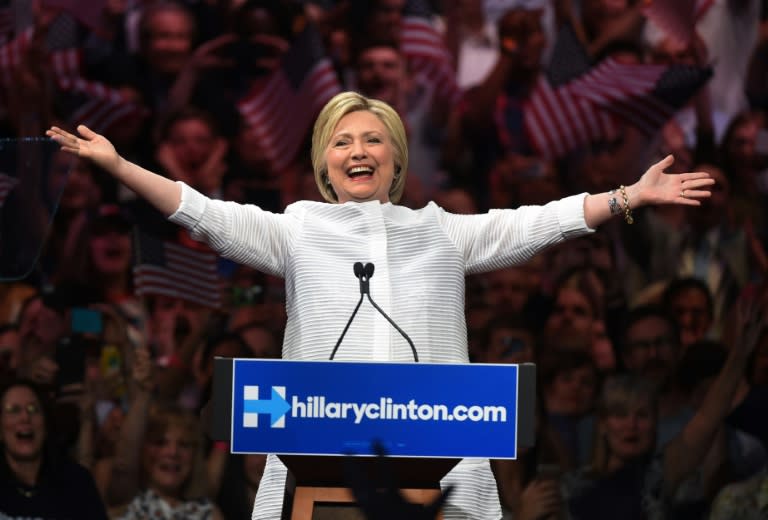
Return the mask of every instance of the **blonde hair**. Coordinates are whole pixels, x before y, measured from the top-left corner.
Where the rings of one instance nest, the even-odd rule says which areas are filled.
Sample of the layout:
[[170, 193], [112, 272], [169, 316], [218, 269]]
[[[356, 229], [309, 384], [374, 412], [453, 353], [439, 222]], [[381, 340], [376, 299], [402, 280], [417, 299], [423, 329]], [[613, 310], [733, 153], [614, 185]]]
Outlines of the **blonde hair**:
[[338, 198], [328, 180], [327, 166], [325, 159], [325, 153], [338, 122], [347, 114], [358, 111], [366, 111], [370, 112], [379, 118], [387, 130], [394, 151], [395, 173], [393, 181], [389, 191], [389, 198], [391, 202], [396, 203], [400, 200], [405, 186], [405, 180], [408, 167], [408, 153], [406, 133], [401, 118], [391, 106], [384, 102], [379, 100], [368, 98], [356, 92], [343, 92], [333, 97], [324, 107], [318, 116], [313, 129], [311, 156], [315, 180], [319, 190], [324, 199], [333, 203], [338, 202]]
[[[149, 411], [144, 439], [145, 446], [162, 438], [170, 429], [176, 429], [184, 433], [186, 439], [192, 446], [193, 454], [190, 474], [183, 484], [179, 498], [186, 500], [193, 500], [206, 497], [208, 488], [202, 432], [200, 423], [196, 415], [174, 404], [159, 404], [155, 403]], [[147, 483], [147, 467], [143, 467], [143, 476], [145, 484]], [[143, 453], [141, 461], [145, 461]]]
[[597, 405], [596, 413], [597, 417], [597, 424], [593, 446], [592, 458], [590, 468], [595, 475], [603, 475], [607, 473], [609, 460], [611, 455], [607, 440], [605, 438], [602, 424], [608, 417], [622, 414], [647, 404], [650, 408], [655, 420], [658, 408], [658, 394], [652, 383], [638, 375], [630, 374], [622, 374], [609, 377], [604, 383]]

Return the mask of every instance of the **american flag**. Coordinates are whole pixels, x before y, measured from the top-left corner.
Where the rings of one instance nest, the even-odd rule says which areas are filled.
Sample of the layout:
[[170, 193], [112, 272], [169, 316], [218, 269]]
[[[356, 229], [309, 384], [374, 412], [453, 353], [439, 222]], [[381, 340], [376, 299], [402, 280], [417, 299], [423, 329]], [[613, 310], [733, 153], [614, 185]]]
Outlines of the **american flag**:
[[315, 27], [309, 24], [298, 36], [284, 56], [281, 65], [265, 79], [259, 81], [238, 104], [238, 110], [245, 121], [259, 137], [266, 155], [275, 171], [284, 170], [294, 159], [315, 117], [324, 104], [342, 89], [330, 59], [326, 56], [320, 35]]
[[644, 0], [643, 11], [644, 15], [661, 29], [666, 35], [682, 45], [687, 45], [691, 40], [695, 32], [695, 26], [697, 22], [713, 4], [715, 0]]
[[133, 270], [136, 293], [141, 296], [148, 295], [162, 295], [179, 298], [204, 306], [217, 309], [222, 306], [221, 284], [217, 269], [217, 255], [211, 251], [188, 247], [178, 243], [157, 238], [139, 231], [136, 236], [136, 263]]
[[19, 183], [18, 179], [15, 178], [3, 173], [0, 173], [0, 208], [2, 208], [6, 200], [10, 193]]
[[80, 77], [69, 77], [59, 76], [58, 86], [61, 90], [74, 100], [75, 107], [69, 115], [69, 123], [74, 126], [84, 124], [97, 133], [108, 134], [122, 123], [130, 119], [134, 120], [146, 117], [150, 112], [142, 105], [135, 102], [118, 89], [107, 86], [99, 82], [87, 80]]
[[[108, 134], [119, 125], [131, 118], [137, 119], [146, 117], [148, 113], [146, 108], [132, 101], [119, 90], [98, 82], [82, 78], [82, 50], [72, 44], [77, 33], [78, 24], [75, 19], [65, 13], [58, 16], [51, 27], [47, 36], [48, 58], [56, 86], [62, 94], [63, 104], [68, 110], [64, 115], [72, 125], [85, 124], [97, 133]], [[15, 69], [21, 65], [23, 57], [29, 46], [33, 36], [33, 28], [27, 28], [11, 41], [0, 47], [0, 86], [4, 95], [13, 84]]]
[[438, 97], [452, 104], [458, 101], [462, 93], [458, 85], [451, 55], [445, 45], [443, 36], [437, 31], [431, 22], [432, 11], [425, 0], [408, 0], [403, 14], [402, 31], [400, 45], [401, 51], [413, 72], [424, 74], [435, 87], [435, 93]]
[[[583, 48], [570, 27], [564, 26], [554, 50], [553, 67], [544, 75], [540, 77], [524, 107], [525, 130], [530, 140], [539, 153], [547, 157], [561, 157], [591, 142], [609, 141], [616, 137], [618, 126], [622, 124], [632, 125], [647, 135], [653, 135], [712, 75], [711, 69], [679, 65], [623, 64], [609, 57], [591, 68], [585, 60]], [[557, 63], [570, 63], [570, 69], [557, 68]]]

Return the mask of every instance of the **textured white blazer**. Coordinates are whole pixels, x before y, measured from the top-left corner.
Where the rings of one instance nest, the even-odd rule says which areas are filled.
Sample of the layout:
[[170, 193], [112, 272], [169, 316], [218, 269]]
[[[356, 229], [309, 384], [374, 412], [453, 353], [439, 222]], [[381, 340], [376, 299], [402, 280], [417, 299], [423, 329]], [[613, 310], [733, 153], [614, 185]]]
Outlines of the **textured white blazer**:
[[[205, 241], [222, 256], [285, 279], [287, 321], [283, 349], [285, 359], [327, 360], [359, 297], [359, 283], [353, 272], [354, 262], [372, 262], [376, 268], [369, 285], [372, 298], [413, 340], [422, 362], [457, 363], [468, 362], [466, 324], [464, 312], [465, 276], [522, 263], [548, 246], [590, 231], [583, 218], [584, 193], [544, 205], [470, 215], [451, 214], [432, 203], [418, 211], [379, 201], [338, 204], [304, 201], [289, 205], [283, 214], [268, 213], [255, 206], [210, 199], [182, 183], [182, 202], [170, 220], [187, 228], [195, 239]], [[399, 333], [369, 305], [363, 305], [339, 348], [336, 360], [412, 361], [411, 349]], [[487, 460], [462, 461], [446, 478], [443, 484], [454, 483], [454, 490], [445, 511], [446, 519], [472, 518], [487, 520], [501, 517], [498, 494]], [[252, 519], [280, 519], [286, 471], [277, 458], [270, 455], [254, 508]]]

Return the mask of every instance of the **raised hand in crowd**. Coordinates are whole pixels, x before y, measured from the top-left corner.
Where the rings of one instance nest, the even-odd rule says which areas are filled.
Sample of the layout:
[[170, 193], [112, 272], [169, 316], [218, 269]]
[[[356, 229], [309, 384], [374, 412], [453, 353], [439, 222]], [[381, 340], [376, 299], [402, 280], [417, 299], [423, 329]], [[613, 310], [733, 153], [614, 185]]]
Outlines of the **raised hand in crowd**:
[[103, 471], [106, 482], [99, 482], [99, 488], [104, 490], [105, 498], [108, 507], [127, 503], [135, 496], [140, 487], [140, 453], [144, 438], [149, 410], [152, 402], [153, 378], [153, 366], [150, 351], [145, 347], [140, 347], [135, 349], [131, 364], [130, 391], [130, 404], [121, 428], [114, 458], [106, 462], [107, 469]]
[[735, 334], [725, 363], [715, 381], [710, 387], [695, 415], [683, 429], [664, 449], [664, 465], [665, 489], [671, 492], [698, 467], [711, 445], [718, 429], [731, 408], [733, 398], [738, 385], [742, 379], [749, 358], [765, 332], [768, 321], [768, 307], [767, 302], [751, 297], [740, 299], [735, 310]]
[[228, 57], [223, 51], [237, 40], [237, 36], [233, 34], [224, 34], [205, 42], [198, 46], [191, 55], [177, 77], [168, 95], [169, 104], [167, 110], [172, 111], [180, 107], [188, 105], [202, 74], [210, 70], [234, 67], [235, 63], [232, 57]]

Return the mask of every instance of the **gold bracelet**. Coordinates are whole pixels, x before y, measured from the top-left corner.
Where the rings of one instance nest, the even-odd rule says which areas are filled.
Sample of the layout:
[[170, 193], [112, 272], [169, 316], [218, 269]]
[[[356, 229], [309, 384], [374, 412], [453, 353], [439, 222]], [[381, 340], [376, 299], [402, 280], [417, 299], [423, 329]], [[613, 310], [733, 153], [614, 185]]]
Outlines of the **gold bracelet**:
[[633, 224], [634, 221], [630, 204], [628, 196], [626, 192], [626, 189], [624, 185], [620, 185], [619, 189], [623, 199], [624, 207], [624, 218], [627, 224]]

